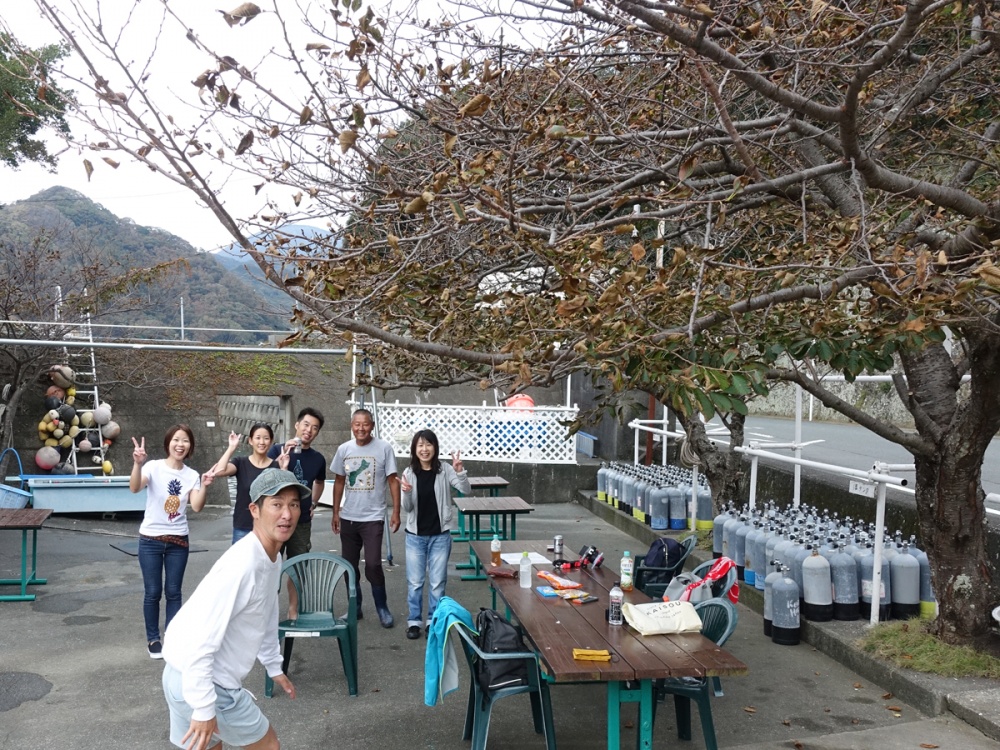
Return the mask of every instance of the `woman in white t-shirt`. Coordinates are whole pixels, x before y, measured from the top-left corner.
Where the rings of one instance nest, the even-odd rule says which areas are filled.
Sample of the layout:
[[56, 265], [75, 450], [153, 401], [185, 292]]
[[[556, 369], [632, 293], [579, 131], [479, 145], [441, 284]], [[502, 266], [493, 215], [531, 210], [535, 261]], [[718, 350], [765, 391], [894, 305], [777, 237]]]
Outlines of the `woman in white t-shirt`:
[[133, 465], [130, 477], [130, 490], [134, 493], [147, 489], [144, 518], [139, 531], [140, 535], [138, 556], [144, 584], [143, 610], [148, 654], [155, 659], [163, 658], [159, 614], [160, 599], [165, 593], [166, 611], [164, 630], [181, 606], [183, 577], [189, 553], [187, 510], [201, 511], [205, 503], [206, 489], [214, 478], [214, 472], [207, 472], [200, 477], [195, 470], [185, 465], [184, 461], [192, 455], [195, 445], [193, 433], [186, 424], [175, 424], [167, 429], [164, 439], [165, 459], [147, 461], [144, 436], [139, 442], [133, 437]]

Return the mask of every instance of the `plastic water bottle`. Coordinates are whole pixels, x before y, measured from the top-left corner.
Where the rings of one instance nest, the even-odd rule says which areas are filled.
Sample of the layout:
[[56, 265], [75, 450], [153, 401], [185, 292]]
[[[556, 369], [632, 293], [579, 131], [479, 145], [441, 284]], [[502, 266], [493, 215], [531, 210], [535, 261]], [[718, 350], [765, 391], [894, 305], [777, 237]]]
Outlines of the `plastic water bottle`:
[[624, 550], [620, 565], [621, 580], [620, 585], [623, 592], [633, 591], [633, 583], [634, 561], [629, 550]]
[[532, 565], [527, 551], [524, 551], [520, 560], [519, 575], [519, 584], [521, 588], [530, 588], [532, 584]]
[[624, 598], [624, 593], [620, 585], [621, 582], [616, 581], [614, 586], [610, 592], [610, 600], [608, 621], [611, 626], [621, 626], [623, 622], [622, 606]]
[[501, 558], [501, 542], [497, 533], [495, 534], [491, 542], [491, 566], [496, 567], [500, 566], [502, 561]]

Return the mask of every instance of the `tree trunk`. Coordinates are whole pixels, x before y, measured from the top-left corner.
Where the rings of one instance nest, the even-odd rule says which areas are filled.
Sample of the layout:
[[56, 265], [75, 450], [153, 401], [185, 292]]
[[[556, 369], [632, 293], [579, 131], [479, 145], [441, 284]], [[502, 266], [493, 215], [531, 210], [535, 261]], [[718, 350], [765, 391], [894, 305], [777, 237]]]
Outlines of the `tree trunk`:
[[980, 478], [986, 449], [1000, 427], [1000, 336], [981, 334], [968, 336], [970, 382], [967, 395], [963, 390], [957, 372], [949, 371], [951, 358], [944, 359], [941, 348], [932, 346], [920, 354], [904, 358], [911, 410], [923, 417], [916, 420], [919, 433], [935, 444], [932, 453], [916, 455], [916, 503], [921, 536], [930, 561], [933, 588], [938, 602], [937, 636], [950, 643], [974, 644], [990, 635], [991, 609], [1000, 603], [1000, 592], [985, 547], [986, 529], [985, 496]]
[[706, 433], [704, 423], [698, 418], [687, 418], [678, 414], [678, 418], [688, 435], [692, 446], [700, 458], [699, 469], [707, 478], [712, 492], [713, 514], [718, 515], [725, 504], [738, 497], [743, 477], [743, 456], [732, 449], [743, 444], [744, 437], [745, 417], [735, 413], [729, 416], [730, 442], [729, 447], [716, 445]]

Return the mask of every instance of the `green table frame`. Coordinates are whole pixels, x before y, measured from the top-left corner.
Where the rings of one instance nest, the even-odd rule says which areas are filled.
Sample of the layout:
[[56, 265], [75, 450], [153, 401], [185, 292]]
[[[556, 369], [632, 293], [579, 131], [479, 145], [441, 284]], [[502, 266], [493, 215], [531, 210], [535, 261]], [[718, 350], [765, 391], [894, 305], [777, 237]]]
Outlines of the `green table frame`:
[[[503, 540], [516, 540], [516, 516], [532, 512], [534, 508], [520, 497], [459, 497], [452, 499], [459, 512], [469, 517], [469, 562], [456, 564], [458, 570], [472, 570], [472, 574], [462, 576], [461, 580], [485, 580], [486, 576], [483, 571], [481, 561], [474, 549], [473, 544], [482, 538], [481, 527], [481, 519], [483, 515], [498, 516], [497, 530], [493, 532]], [[510, 521], [508, 536], [508, 517]]]
[[[37, 578], [37, 533], [52, 512], [50, 509], [0, 509], [0, 531], [21, 530], [21, 545], [20, 578], [0, 579], [0, 586], [20, 586], [20, 594], [12, 595], [0, 595], [0, 602], [35, 601], [36, 595], [27, 593], [27, 586], [32, 585], [45, 585], [48, 579]], [[28, 537], [31, 532], [31, 570], [29, 576], [28, 567]]]
[[[485, 476], [483, 477], [470, 477], [469, 480], [472, 491], [487, 490], [489, 497], [498, 497], [501, 490], [509, 487], [509, 481], [499, 476]], [[453, 541], [462, 542], [476, 541], [471, 538], [467, 529], [465, 515], [460, 512], [458, 516], [458, 529], [452, 530], [451, 534], [456, 537]], [[491, 516], [491, 524], [488, 532], [489, 537], [498, 532], [498, 520], [495, 516]], [[458, 492], [457, 497], [464, 497], [464, 493]]]

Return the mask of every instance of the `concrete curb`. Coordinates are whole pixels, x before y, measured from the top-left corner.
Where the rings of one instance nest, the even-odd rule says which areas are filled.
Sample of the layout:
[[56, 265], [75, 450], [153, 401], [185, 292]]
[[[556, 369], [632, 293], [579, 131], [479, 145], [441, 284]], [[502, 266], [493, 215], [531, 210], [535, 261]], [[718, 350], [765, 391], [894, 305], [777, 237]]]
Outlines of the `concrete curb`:
[[[802, 620], [802, 640], [821, 652], [927, 715], [938, 716], [950, 712], [994, 740], [1000, 741], [1000, 688], [997, 681], [984, 678], [951, 678], [929, 675], [899, 668], [869, 655], [855, 645], [867, 626], [867, 621], [818, 623]], [[580, 492], [578, 499], [579, 503], [601, 519], [649, 546], [661, 533], [597, 500], [594, 492]], [[740, 583], [740, 602], [758, 613], [763, 613], [763, 592]], [[695, 550], [691, 556], [699, 562], [711, 557], [703, 550]], [[690, 534], [687, 530], [677, 533], [681, 537]]]

